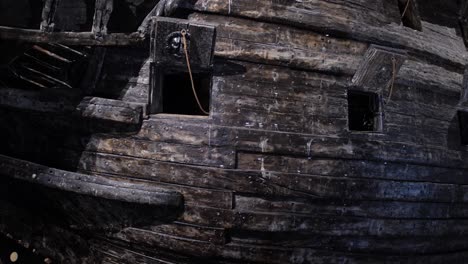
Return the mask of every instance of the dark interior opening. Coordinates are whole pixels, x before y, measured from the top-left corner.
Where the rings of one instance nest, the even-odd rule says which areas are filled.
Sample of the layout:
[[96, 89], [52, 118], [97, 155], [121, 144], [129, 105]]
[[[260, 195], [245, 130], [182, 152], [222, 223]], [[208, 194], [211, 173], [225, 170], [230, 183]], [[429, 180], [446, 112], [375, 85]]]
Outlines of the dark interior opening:
[[433, 0], [429, 1], [425, 0], [414, 0], [418, 3], [419, 11], [422, 20], [430, 23], [446, 27], [452, 28], [457, 30], [457, 33], [459, 33], [459, 21], [460, 11], [463, 11], [463, 4], [464, 0], [453, 0], [449, 1], [445, 0]]
[[468, 145], [468, 112], [460, 111], [458, 113], [459, 124], [460, 128], [460, 132], [461, 144], [464, 145]]
[[135, 12], [127, 2], [123, 1], [114, 1], [112, 13], [109, 20], [108, 25], [108, 32], [134, 32], [138, 28], [137, 19]]
[[35, 29], [39, 29], [40, 24], [43, 5], [43, 1], [33, 0], [9, 0], [5, 1], [0, 1], [0, 25], [3, 26]]
[[[198, 105], [194, 94], [188, 72], [179, 72], [175, 73], [166, 73], [163, 75], [162, 88], [162, 95], [163, 99], [162, 104], [162, 112], [164, 113], [190, 115], [205, 115]], [[209, 112], [211, 83], [211, 74], [207, 73], [194, 73], [193, 75], [195, 90], [202, 107], [205, 111]]]
[[411, 28], [415, 30], [422, 31], [422, 26], [421, 19], [419, 13], [419, 9], [416, 1], [414, 0], [398, 0], [398, 5], [399, 7], [402, 24], [406, 27], [407, 27]]
[[378, 131], [380, 126], [379, 99], [378, 95], [374, 93], [365, 92], [357, 91], [348, 91], [348, 114], [349, 130], [354, 131]]

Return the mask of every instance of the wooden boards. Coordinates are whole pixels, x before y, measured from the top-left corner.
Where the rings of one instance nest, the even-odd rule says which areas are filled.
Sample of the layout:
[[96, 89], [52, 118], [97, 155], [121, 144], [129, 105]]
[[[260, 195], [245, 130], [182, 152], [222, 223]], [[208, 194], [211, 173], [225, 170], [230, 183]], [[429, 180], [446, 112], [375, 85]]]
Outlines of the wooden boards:
[[[248, 1], [201, 1], [196, 2], [194, 8], [204, 12], [189, 15], [191, 22], [216, 25], [218, 31], [211, 95], [211, 116], [152, 115], [131, 133], [118, 132], [87, 135], [70, 133], [63, 142], [77, 158], [77, 170], [91, 179], [133, 179], [158, 188], [183, 194], [184, 210], [168, 221], [123, 229], [114, 234], [93, 234], [89, 246], [103, 255], [104, 263], [246, 263], [424, 263], [461, 262], [466, 258], [468, 159], [466, 147], [457, 143], [457, 118], [466, 52], [454, 30], [423, 22], [421, 32], [399, 25], [401, 19], [396, 1], [259, 1], [255, 5]], [[116, 117], [93, 111], [118, 99], [126, 105], [146, 102], [150, 76], [150, 54], [146, 48], [108, 48], [97, 87], [90, 92], [96, 102], [83, 105], [101, 123]], [[383, 103], [383, 128], [377, 133], [349, 131], [347, 90], [356, 87], [382, 93], [391, 85], [395, 86], [391, 100]], [[28, 119], [17, 113], [7, 119], [22, 131], [29, 131]], [[16, 154], [28, 149], [28, 144], [17, 144]], [[60, 147], [49, 150], [41, 145], [54, 159]], [[41, 137], [25, 132], [25, 139]], [[5, 137], [17, 140], [13, 130]], [[54, 122], [42, 121], [43, 127]]]
[[[441, 33], [453, 40], [449, 42], [435, 34], [426, 30], [421, 32], [392, 23], [401, 20], [394, 20], [394, 16], [399, 13], [385, 13], [392, 8], [397, 11], [397, 3], [382, 11], [384, 1], [370, 1], [356, 0], [346, 4], [342, 1], [337, 2], [319, 1], [270, 1], [262, 2], [252, 5], [250, 1], [244, 0], [232, 2], [220, 0], [216, 1], [201, 0], [196, 2], [194, 9], [204, 12], [208, 12], [245, 17], [258, 20], [290, 25], [326, 34], [334, 35], [372, 43], [382, 45], [408, 49], [409, 53], [437, 64], [460, 69], [466, 64], [467, 56], [462, 39], [446, 33], [451, 29], [440, 27]], [[335, 9], [335, 13], [329, 11]]]
[[145, 40], [137, 33], [114, 33], [96, 38], [95, 34], [90, 32], [54, 32], [48, 33], [38, 30], [14, 28], [10, 27], [0, 26], [0, 39], [5, 40], [13, 40], [37, 43], [49, 43], [54, 42], [66, 45], [79, 45], [102, 46], [124, 46], [141, 44]]
[[143, 112], [144, 106], [135, 104], [127, 103], [120, 101], [116, 100], [93, 97], [85, 97], [78, 105], [76, 108], [76, 113], [82, 117], [91, 119], [96, 120], [106, 121], [134, 125], [140, 125], [143, 117]]

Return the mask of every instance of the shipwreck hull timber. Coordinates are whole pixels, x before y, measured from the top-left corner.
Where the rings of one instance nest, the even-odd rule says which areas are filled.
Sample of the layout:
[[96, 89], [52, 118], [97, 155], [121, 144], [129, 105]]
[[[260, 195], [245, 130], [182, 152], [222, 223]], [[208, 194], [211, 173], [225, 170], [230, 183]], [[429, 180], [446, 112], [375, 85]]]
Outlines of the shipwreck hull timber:
[[[85, 92], [71, 91], [65, 95], [43, 89], [0, 88], [1, 153], [0, 172], [4, 191], [38, 189], [41, 194], [51, 191], [59, 207], [68, 205], [61, 198], [76, 194], [76, 190], [42, 186], [30, 178], [23, 184], [22, 172], [28, 164], [82, 177], [94, 181], [103, 180], [111, 188], [126, 187], [118, 184], [135, 180], [144, 191], [136, 196], [122, 194], [121, 199], [145, 199], [161, 190], [170, 193], [172, 207], [183, 201], [183, 207], [172, 216], [153, 223], [116, 225], [107, 230], [108, 221], [97, 218], [99, 211], [83, 195], [77, 198], [87, 216], [82, 217], [95, 220], [85, 229], [39, 218], [37, 227], [26, 222], [19, 225], [10, 219], [16, 215], [31, 216], [31, 210], [8, 195], [2, 196], [1, 232], [25, 243], [31, 243], [43, 254], [52, 256], [57, 262], [89, 263], [464, 263], [468, 257], [468, 147], [462, 144], [458, 111], [466, 111], [466, 67], [468, 56], [463, 38], [467, 26], [455, 16], [444, 14], [432, 20], [426, 1], [412, 1], [408, 13], [402, 14], [401, 1], [371, 0], [325, 1], [249, 1], [199, 0], [185, 2], [179, 7], [190, 13], [187, 23], [215, 25], [216, 29], [209, 116], [194, 116], [163, 113], [149, 115], [146, 108], [152, 87], [152, 62], [148, 41], [138, 33], [99, 35], [89, 32], [81, 33], [21, 31], [0, 27], [0, 39], [34, 42], [58, 41], [68, 45], [102, 46], [89, 65], [81, 87]], [[380, 110], [374, 131], [350, 131], [348, 91], [377, 94]], [[141, 209], [133, 218], [151, 216], [152, 209]], [[81, 246], [76, 251], [66, 238], [74, 238]], [[49, 201], [40, 207], [46, 212], [56, 207]], [[54, 183], [69, 179], [56, 174]], [[63, 216], [74, 217], [73, 213], [64, 211]], [[98, 194], [93, 199], [104, 199], [106, 195]], [[43, 238], [51, 243], [34, 243]], [[460, 16], [466, 16], [466, 2]], [[461, 23], [461, 29], [452, 27]]]

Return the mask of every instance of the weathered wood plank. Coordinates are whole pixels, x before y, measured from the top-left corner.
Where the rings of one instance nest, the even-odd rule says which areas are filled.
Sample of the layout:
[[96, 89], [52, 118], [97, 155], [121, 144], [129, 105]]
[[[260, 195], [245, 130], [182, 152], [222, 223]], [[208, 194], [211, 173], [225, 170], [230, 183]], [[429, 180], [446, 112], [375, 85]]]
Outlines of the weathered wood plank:
[[[159, 181], [176, 183], [183, 179], [186, 182], [194, 186], [224, 189], [241, 192], [252, 193], [271, 193], [277, 195], [285, 195], [303, 197], [320, 197], [328, 199], [371, 200], [452, 202], [465, 202], [465, 197], [461, 194], [459, 185], [424, 182], [395, 181], [345, 177], [332, 177], [316, 175], [291, 173], [275, 173], [261, 168], [261, 163], [257, 171], [217, 170], [218, 180], [208, 183], [206, 178], [197, 179], [191, 176], [195, 169], [200, 170], [199, 174], [208, 175], [216, 171], [214, 169], [200, 168], [166, 164], [148, 160], [100, 154], [82, 155], [81, 166], [84, 170], [99, 172], [103, 173], [107, 172], [122, 175], [131, 175], [135, 177], [150, 179]], [[235, 184], [222, 178], [228, 175], [233, 179], [249, 179], [245, 182], [238, 180]], [[119, 162], [125, 162], [126, 166], [123, 169]], [[138, 172], [133, 169], [138, 167]]]
[[338, 158], [327, 159], [327, 158], [314, 157], [311, 150], [310, 156], [296, 157], [281, 156], [257, 153], [239, 153], [237, 167], [246, 170], [258, 170], [263, 167], [266, 171], [275, 171], [289, 173], [320, 175], [338, 177], [343, 177], [377, 179], [383, 179], [399, 181], [409, 181], [432, 182], [460, 184], [467, 184], [466, 173], [466, 169], [429, 167], [421, 165], [414, 165], [406, 163], [400, 163], [385, 161], [355, 160], [346, 160]]
[[468, 211], [462, 203], [428, 203], [377, 201], [330, 201], [319, 199], [310, 199], [287, 197], [270, 197], [248, 196], [244, 194], [235, 194], [235, 210], [242, 212], [281, 213], [287, 214], [308, 215], [352, 216], [365, 218], [392, 219], [468, 219]]
[[134, 181], [130, 182], [120, 181], [102, 177], [92, 176], [55, 169], [33, 163], [4, 156], [0, 156], [1, 161], [0, 165], [1, 173], [4, 178], [9, 177], [20, 180], [41, 185], [52, 188], [106, 199], [123, 201], [133, 203], [172, 206], [177, 207], [181, 202], [181, 196], [177, 193], [157, 188], [152, 188], [152, 190], [145, 190], [141, 182]]
[[39, 30], [25, 29], [14, 28], [10, 27], [0, 26], [0, 39], [5, 40], [16, 40], [35, 43], [52, 43], [50, 42], [60, 43], [66, 45], [78, 45], [101, 46], [125, 46], [142, 44], [145, 40], [137, 33], [132, 33], [128, 34], [124, 33], [114, 33], [102, 36], [98, 38], [95, 37], [94, 33], [88, 32], [56, 32], [46, 33]]
[[[430, 61], [438, 65], [460, 69], [466, 64], [467, 55], [461, 38], [454, 38], [450, 41], [433, 34], [415, 31], [409, 28], [386, 22], [371, 20], [375, 16], [382, 16], [381, 12], [373, 12], [366, 8], [369, 2], [365, 5], [343, 6], [343, 3], [335, 3], [319, 1], [297, 2], [272, 1], [250, 5], [247, 0], [237, 1], [233, 3], [222, 1], [203, 1], [196, 2], [194, 9], [199, 11], [233, 15], [283, 24], [291, 25], [337, 36], [343, 36], [357, 40], [382, 45], [408, 49], [410, 54]], [[338, 13], [329, 12], [336, 9]]]
[[223, 245], [227, 243], [226, 238], [227, 234], [225, 229], [219, 228], [214, 228], [202, 226], [192, 225], [181, 222], [174, 222], [173, 224], [152, 226], [149, 230], [162, 234], [192, 239], [201, 240], [220, 245]]
[[142, 122], [143, 108], [141, 105], [131, 104], [116, 100], [94, 97], [85, 97], [79, 104], [76, 108], [77, 113], [81, 116], [85, 118], [89, 118], [95, 120], [101, 120], [115, 122], [120, 123], [137, 125]]
[[210, 138], [211, 144], [219, 146], [228, 145], [237, 147], [240, 150], [281, 154], [298, 155], [307, 157], [309, 148], [313, 156], [328, 157], [335, 157], [339, 156], [343, 158], [372, 160], [395, 161], [413, 164], [431, 164], [431, 166], [450, 167], [467, 168], [465, 160], [468, 158], [465, 154], [458, 151], [449, 150], [439, 147], [410, 145], [405, 143], [382, 141], [363, 135], [350, 138], [341, 138], [325, 136], [316, 136], [304, 134], [286, 133], [249, 128], [237, 127], [239, 128], [216, 126], [211, 129], [212, 136]]

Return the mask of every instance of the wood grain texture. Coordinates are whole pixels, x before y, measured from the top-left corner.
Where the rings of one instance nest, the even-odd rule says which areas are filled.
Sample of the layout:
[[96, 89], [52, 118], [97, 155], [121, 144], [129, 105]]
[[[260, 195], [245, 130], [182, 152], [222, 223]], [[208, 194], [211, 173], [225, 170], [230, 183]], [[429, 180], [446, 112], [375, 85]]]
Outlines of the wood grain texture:
[[140, 124], [142, 119], [143, 111], [143, 107], [140, 105], [128, 103], [116, 100], [94, 97], [85, 97], [78, 105], [76, 108], [76, 113], [85, 118], [101, 120], [127, 124]]
[[[84, 45], [128, 45], [133, 46], [99, 48], [106, 56], [96, 56], [92, 67], [101, 65], [99, 73], [88, 70], [90, 82], [85, 114], [94, 118], [99, 129], [87, 130], [73, 112], [82, 95], [65, 96], [63, 102], [53, 93], [8, 88], [0, 89], [0, 120], [5, 120], [0, 133], [1, 153], [58, 165], [51, 174], [47, 170], [53, 166], [30, 165], [5, 156], [0, 165], [8, 179], [28, 178], [37, 166], [44, 169], [40, 176], [65, 184], [80, 176], [88, 184], [108, 189], [103, 197], [111, 198], [123, 192], [134, 205], [161, 193], [177, 194], [182, 209], [166, 211], [170, 217], [139, 224], [113, 224], [113, 215], [102, 209], [108, 203], [82, 199], [75, 200], [54, 192], [48, 198], [74, 211], [73, 220], [88, 225], [94, 224], [112, 232], [86, 233], [85, 251], [75, 251], [68, 243], [53, 256], [60, 262], [71, 248], [78, 262], [91, 255], [93, 263], [355, 263], [463, 263], [467, 256], [468, 209], [468, 149], [460, 144], [457, 110], [464, 109], [466, 51], [461, 38], [455, 29], [422, 20], [420, 32], [402, 25], [398, 1], [377, 0], [247, 1], [198, 0], [182, 3], [178, 12], [190, 12], [187, 23], [216, 25], [217, 36], [214, 54], [210, 112], [209, 117], [157, 114], [134, 122], [148, 100], [153, 59], [148, 46], [135, 44], [143, 39], [130, 38], [113, 39], [116, 35], [90, 40], [83, 34], [76, 38], [66, 32], [40, 36], [27, 31], [21, 38], [43, 41], [61, 36], [62, 41], [83, 40]], [[360, 88], [385, 95], [394, 77], [392, 100], [382, 102], [383, 126], [379, 133], [349, 132], [347, 90]], [[32, 236], [8, 217], [11, 213], [0, 210], [0, 232], [11, 230], [26, 241], [37, 241], [42, 235]], [[50, 221], [59, 231], [46, 236], [60, 243], [59, 234], [65, 230], [81, 238], [80, 228]], [[156, 211], [152, 209], [135, 215], [142, 219]], [[48, 252], [55, 250], [54, 243], [40, 246]], [[392, 55], [396, 57], [395, 72], [390, 71]], [[16, 190], [27, 193], [18, 182], [12, 182]], [[24, 215], [16, 204], [7, 209]], [[122, 126], [116, 129], [108, 120], [118, 121]], [[85, 217], [94, 210], [99, 217]], [[137, 198], [130, 192], [136, 188]]]
[[[432, 32], [420, 32], [396, 24], [381, 10], [375, 7], [382, 5], [382, 1], [354, 1], [350, 2], [308, 1], [262, 1], [253, 6], [246, 0], [232, 2], [220, 1], [203, 1], [197, 1], [194, 6], [195, 10], [245, 17], [258, 20], [290, 25], [331, 35], [335, 35], [376, 44], [407, 49], [409, 53], [447, 67], [463, 68], [467, 58], [466, 52], [461, 38], [450, 37], [454, 41], [449, 41]], [[448, 37], [450, 29], [439, 27], [440, 32]], [[398, 8], [395, 3], [394, 8]]]

